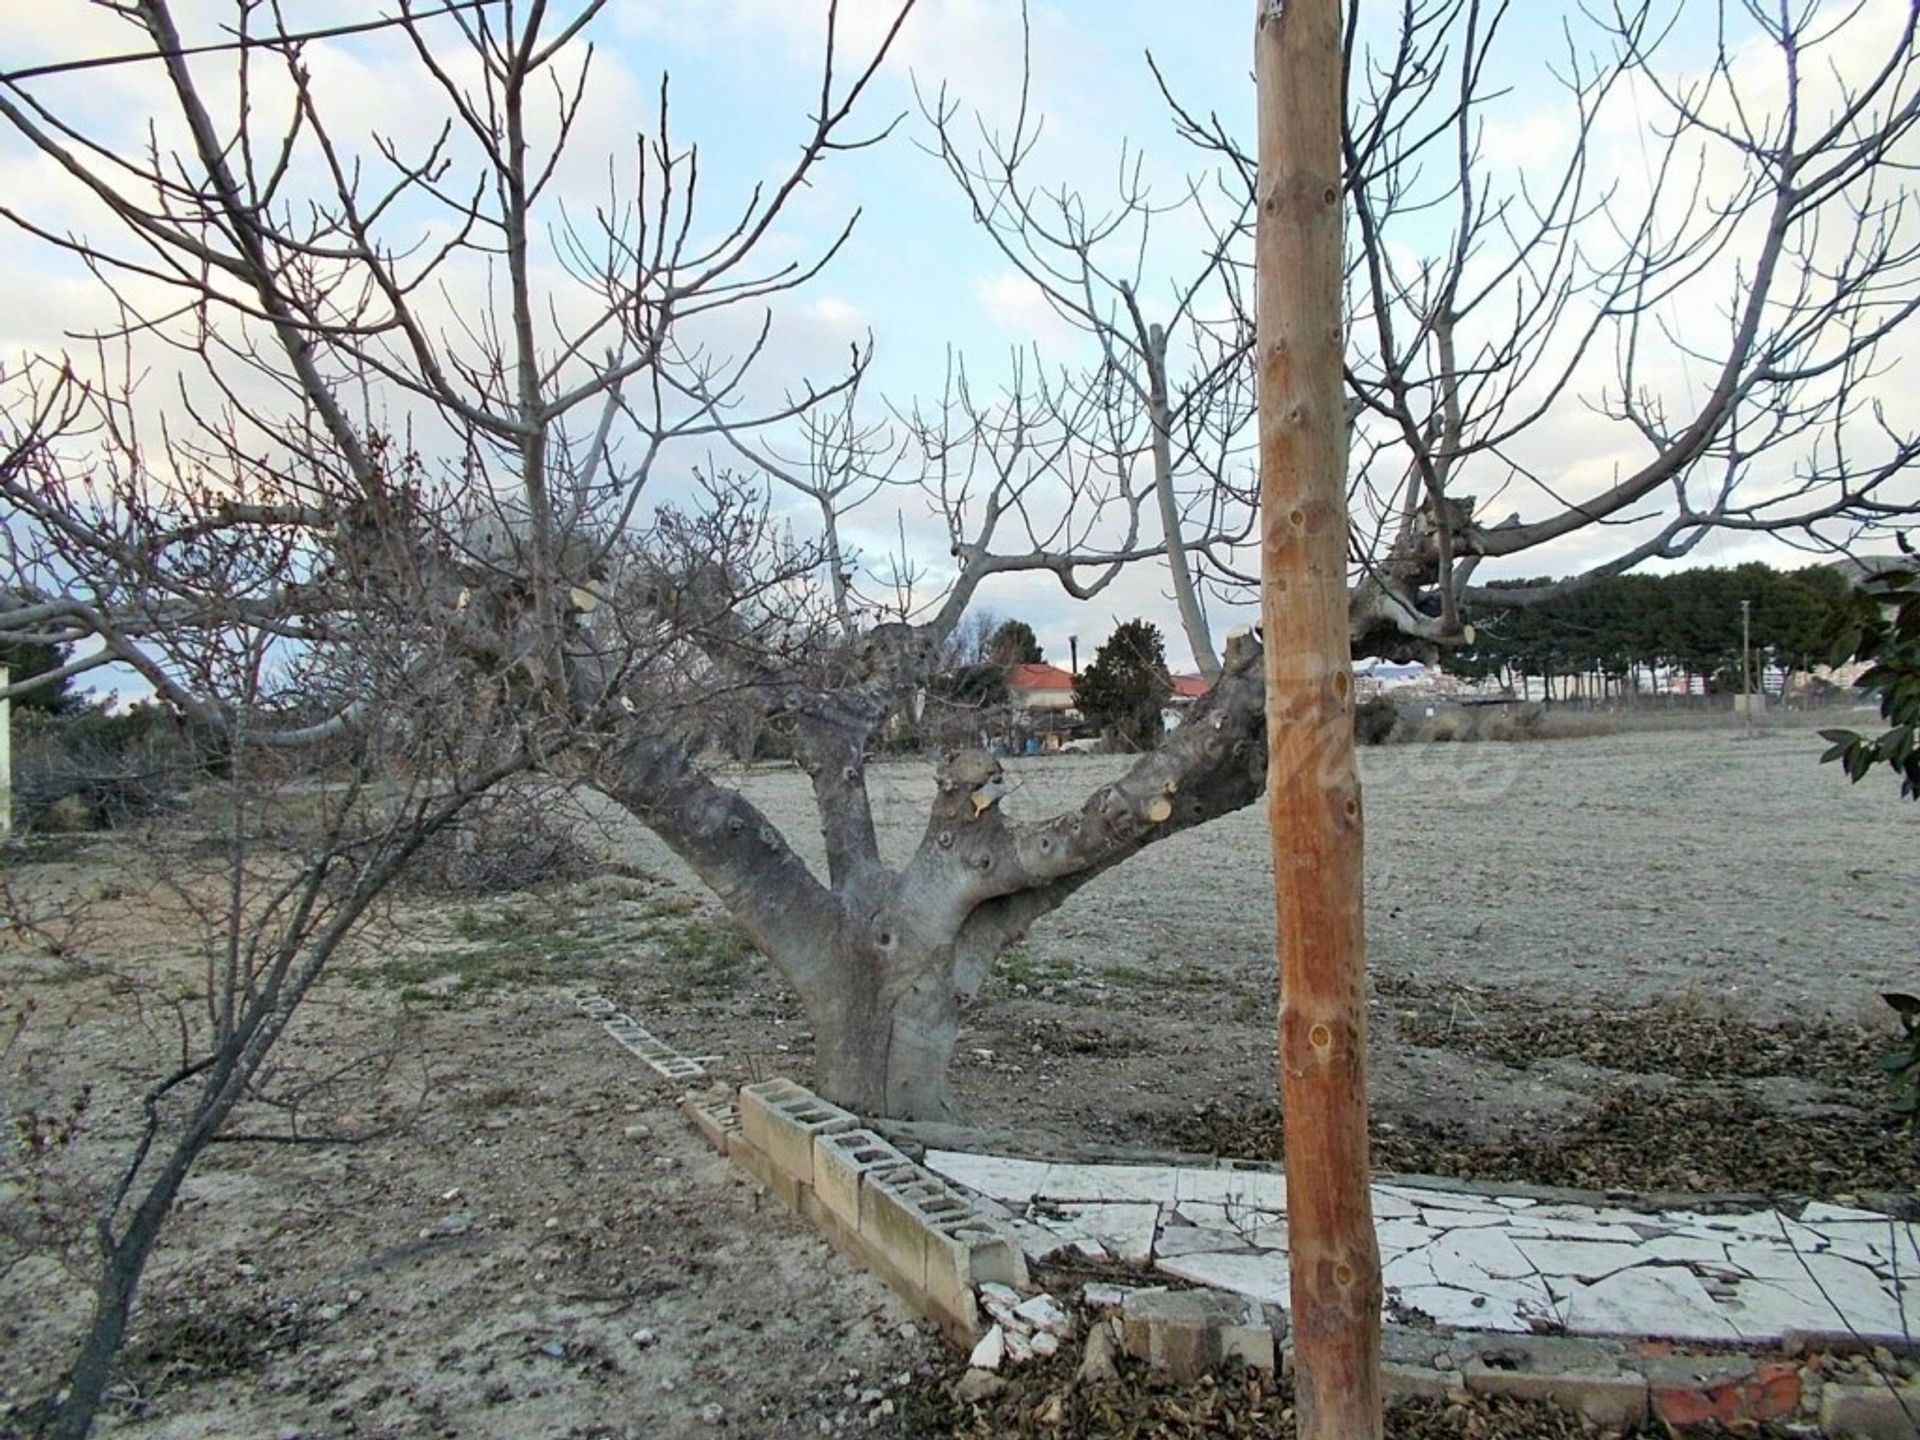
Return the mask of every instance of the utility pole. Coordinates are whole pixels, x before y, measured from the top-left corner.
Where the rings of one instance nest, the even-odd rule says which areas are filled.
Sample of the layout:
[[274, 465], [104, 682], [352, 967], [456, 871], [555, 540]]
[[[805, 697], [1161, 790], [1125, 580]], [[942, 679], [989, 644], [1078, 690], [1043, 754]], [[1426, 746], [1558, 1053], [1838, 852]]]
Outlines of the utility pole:
[[1257, 96], [1256, 347], [1269, 813], [1276, 884], [1280, 1067], [1299, 1440], [1378, 1440], [1382, 1433], [1380, 1362], [1382, 1284], [1371, 1207], [1367, 1121], [1363, 829], [1354, 740], [1354, 701], [1348, 610], [1347, 422], [1344, 409], [1342, 283], [1342, 14], [1341, 0], [1259, 0], [1255, 38]]
[[1752, 740], [1754, 732], [1750, 626], [1751, 603], [1749, 599], [1741, 599], [1742, 621], [1742, 691], [1745, 716], [1745, 739]]

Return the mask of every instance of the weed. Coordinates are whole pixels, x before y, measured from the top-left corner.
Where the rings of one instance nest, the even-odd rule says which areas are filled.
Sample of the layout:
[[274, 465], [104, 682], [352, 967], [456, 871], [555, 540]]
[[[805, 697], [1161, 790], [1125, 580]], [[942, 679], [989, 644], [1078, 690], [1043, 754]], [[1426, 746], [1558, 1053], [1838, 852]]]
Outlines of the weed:
[[1025, 946], [1016, 944], [1008, 947], [995, 959], [993, 974], [1010, 986], [1023, 985], [1033, 989], [1070, 979], [1074, 973], [1071, 964], [1045, 961], [1037, 958]]
[[1876, 1057], [1874, 1066], [1887, 1076], [1895, 1091], [1893, 1110], [1910, 1127], [1920, 1126], [1920, 998], [1904, 992], [1887, 992], [1881, 998], [1898, 1016], [1902, 1031], [1901, 1039], [1892, 1050]]
[[555, 984], [586, 978], [608, 954], [610, 941], [563, 931], [553, 910], [541, 916], [521, 905], [491, 913], [466, 906], [454, 916], [449, 928], [460, 943], [412, 955], [396, 956], [341, 972], [360, 986], [384, 985], [396, 988], [403, 1004], [436, 1003], [496, 989]]
[[1101, 975], [1109, 984], [1125, 988], [1159, 989], [1172, 988], [1207, 988], [1216, 983], [1215, 977], [1203, 968], [1182, 962], [1166, 970], [1145, 968], [1123, 963], [1108, 967]]
[[694, 919], [680, 925], [657, 924], [645, 933], [659, 948], [660, 957], [680, 974], [679, 999], [691, 999], [695, 989], [728, 988], [737, 983], [756, 951], [743, 930], [731, 919], [723, 916], [711, 919]]
[[683, 918], [696, 912], [699, 908], [698, 902], [687, 896], [672, 894], [650, 897], [644, 903], [642, 914], [645, 919], [651, 920]]

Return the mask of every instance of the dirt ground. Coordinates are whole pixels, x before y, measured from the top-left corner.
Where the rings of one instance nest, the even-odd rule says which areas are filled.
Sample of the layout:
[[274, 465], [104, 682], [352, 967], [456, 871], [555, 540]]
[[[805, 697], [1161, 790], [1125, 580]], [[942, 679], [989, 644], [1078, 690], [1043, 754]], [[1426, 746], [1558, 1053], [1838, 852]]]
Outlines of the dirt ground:
[[[810, 1070], [810, 1037], [797, 1002], [650, 837], [609, 820], [597, 842], [625, 872], [508, 896], [406, 896], [322, 991], [288, 1055], [317, 1078], [349, 1054], [388, 1054], [375, 1082], [322, 1089], [334, 1122], [405, 1122], [393, 1136], [353, 1147], [219, 1146], [195, 1179], [156, 1259], [105, 1434], [158, 1437], [914, 1435], [909, 1395], [949, 1359], [888, 1296], [697, 1146], [674, 1112], [670, 1090], [573, 1010], [572, 994], [594, 987], [729, 1082]], [[1839, 1195], [1920, 1189], [1912, 1135], [1891, 1130], [1869, 1061], [1889, 1033], [1876, 992], [1920, 985], [1920, 807], [1815, 766], [1812, 735], [1687, 732], [1536, 744], [1400, 747], [1365, 752], [1377, 1149], [1391, 1168], [1587, 1185]], [[1271, 900], [1258, 810], [1175, 838], [1090, 886], [1004, 959], [963, 1031], [955, 1080], [970, 1138], [1036, 1153], [1272, 1152]], [[19, 883], [92, 896], [117, 967], [96, 972], [0, 950], [0, 1002], [38, 1004], [4, 1078], [13, 1115], [96, 1085], [82, 1137], [43, 1195], [55, 1220], [77, 1216], [128, 1128], [136, 1086], [170, 1054], [164, 995], [193, 989], [180, 920], [147, 902], [146, 879], [178, 839], [156, 834], [66, 842], [16, 864]], [[41, 1256], [16, 1260], [0, 1237], [0, 1432], [57, 1369], [87, 1300], [80, 1281]], [[1015, 814], [1040, 815], [1081, 800], [1118, 762], [1066, 757], [1013, 763]], [[902, 854], [916, 839], [931, 770], [902, 762], [873, 770], [885, 844]], [[793, 772], [759, 771], [745, 788], [808, 850], [807, 785]]]

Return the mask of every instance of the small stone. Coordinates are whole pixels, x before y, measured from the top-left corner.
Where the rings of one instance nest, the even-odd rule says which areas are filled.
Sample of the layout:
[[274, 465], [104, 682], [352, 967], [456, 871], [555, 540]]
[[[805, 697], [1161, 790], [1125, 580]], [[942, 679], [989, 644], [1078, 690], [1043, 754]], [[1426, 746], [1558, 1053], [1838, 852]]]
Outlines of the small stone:
[[565, 1347], [562, 1342], [555, 1340], [543, 1344], [541, 1348], [542, 1352], [552, 1358], [562, 1358], [565, 1354]]
[[455, 1186], [442, 1193], [440, 1198], [444, 1202], [451, 1202], [460, 1198], [462, 1191], [460, 1187]]
[[725, 1410], [719, 1403], [710, 1402], [701, 1409], [701, 1418], [704, 1423], [715, 1426], [723, 1424], [725, 1419]]
[[992, 1296], [983, 1296], [985, 1308], [989, 1316], [1010, 1334], [1025, 1334], [1030, 1332], [1031, 1326], [1016, 1314], [1015, 1308]]
[[1115, 1361], [1117, 1346], [1110, 1324], [1100, 1323], [1091, 1327], [1076, 1375], [1076, 1383], [1090, 1384], [1117, 1379], [1118, 1373]]
[[989, 1370], [978, 1368], [972, 1368], [954, 1385], [953, 1394], [956, 1401], [963, 1404], [980, 1404], [996, 1396], [1005, 1388], [1007, 1382], [1000, 1376]]
[[1126, 1292], [1124, 1288], [1115, 1284], [1101, 1283], [1087, 1283], [1082, 1290], [1082, 1301], [1089, 1309], [1101, 1309], [1118, 1307], [1123, 1303]]
[[655, 1333], [652, 1329], [643, 1327], [633, 1332], [631, 1338], [634, 1344], [641, 1348], [649, 1348], [657, 1343], [657, 1338]]
[[656, 1169], [663, 1170], [671, 1170], [677, 1167], [679, 1162], [676, 1157], [665, 1155], [655, 1156], [653, 1163]]
[[1067, 1333], [1071, 1327], [1070, 1319], [1062, 1307], [1048, 1294], [1042, 1293], [1032, 1297], [1016, 1306], [1014, 1312], [1018, 1318], [1037, 1329], [1046, 1331], [1057, 1335]]
[[645, 1124], [634, 1124], [624, 1127], [622, 1134], [627, 1140], [637, 1141], [651, 1138], [653, 1133], [651, 1127]]
[[975, 1346], [969, 1358], [969, 1363], [976, 1371], [996, 1372], [1004, 1362], [1007, 1353], [1006, 1333], [1002, 1327], [996, 1323]]
[[1042, 1358], [1049, 1358], [1058, 1352], [1060, 1345], [1059, 1337], [1055, 1333], [1042, 1331], [1034, 1336], [1031, 1343], [1034, 1354]]

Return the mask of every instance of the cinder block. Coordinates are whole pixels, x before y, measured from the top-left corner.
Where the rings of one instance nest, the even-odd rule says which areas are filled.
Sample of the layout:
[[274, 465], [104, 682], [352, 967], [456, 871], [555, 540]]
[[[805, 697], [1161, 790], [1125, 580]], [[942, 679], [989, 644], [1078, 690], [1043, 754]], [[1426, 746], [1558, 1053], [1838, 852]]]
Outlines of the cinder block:
[[1822, 1431], [1836, 1440], [1916, 1440], [1920, 1433], [1915, 1417], [1920, 1416], [1920, 1390], [1907, 1387], [1895, 1389], [1885, 1385], [1839, 1385], [1828, 1382], [1822, 1394], [1820, 1415]]
[[1237, 1359], [1250, 1367], [1271, 1370], [1275, 1363], [1273, 1338], [1258, 1305], [1241, 1296], [1213, 1290], [1135, 1291], [1123, 1303], [1122, 1338], [1126, 1351], [1180, 1381], [1191, 1381], [1219, 1366], [1224, 1360]]
[[689, 1094], [682, 1098], [681, 1111], [707, 1143], [723, 1156], [728, 1154], [727, 1137], [740, 1131], [740, 1120], [737, 1106], [728, 1093], [704, 1095]]
[[1017, 1242], [989, 1222], [972, 1215], [935, 1221], [929, 1225], [925, 1246], [925, 1287], [929, 1303], [951, 1316], [968, 1330], [976, 1329], [979, 1324], [975, 1288], [982, 1283], [995, 1283], [1023, 1290], [1028, 1282], [1025, 1258]]
[[864, 1244], [879, 1253], [912, 1286], [924, 1293], [926, 1285], [926, 1252], [929, 1231], [925, 1220], [905, 1191], [917, 1181], [922, 1172], [911, 1165], [874, 1168], [863, 1173], [859, 1190], [859, 1233]]
[[1649, 1409], [1649, 1383], [1646, 1376], [1624, 1365], [1622, 1351], [1603, 1342], [1574, 1338], [1513, 1336], [1485, 1346], [1463, 1358], [1460, 1372], [1468, 1392], [1505, 1395], [1524, 1400], [1550, 1402], [1575, 1412], [1601, 1426], [1625, 1429], [1645, 1422]]
[[1741, 1355], [1655, 1357], [1645, 1362], [1652, 1414], [1672, 1427], [1763, 1421], [1796, 1413], [1800, 1398], [1800, 1367], [1790, 1362], [1760, 1363]]
[[804, 1185], [813, 1183], [813, 1147], [816, 1136], [857, 1129], [860, 1124], [854, 1116], [824, 1101], [789, 1080], [771, 1080], [742, 1088], [739, 1104], [743, 1129], [749, 1141], [764, 1152], [774, 1164]]
[[858, 1129], [819, 1134], [814, 1141], [813, 1184], [823, 1206], [837, 1217], [843, 1225], [857, 1233], [859, 1224], [859, 1191], [863, 1174], [876, 1168], [894, 1169], [912, 1164], [906, 1157], [871, 1130]]
[[1459, 1372], [1437, 1370], [1419, 1363], [1383, 1360], [1380, 1369], [1383, 1398], [1388, 1401], [1407, 1399], [1444, 1399], [1449, 1392], [1462, 1384]]
[[765, 1152], [748, 1140], [742, 1131], [735, 1131], [727, 1137], [727, 1153], [732, 1160], [754, 1178], [762, 1187], [788, 1208], [797, 1212], [803, 1211], [803, 1200], [812, 1187], [802, 1184], [772, 1162]]

